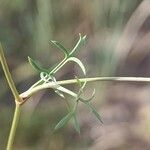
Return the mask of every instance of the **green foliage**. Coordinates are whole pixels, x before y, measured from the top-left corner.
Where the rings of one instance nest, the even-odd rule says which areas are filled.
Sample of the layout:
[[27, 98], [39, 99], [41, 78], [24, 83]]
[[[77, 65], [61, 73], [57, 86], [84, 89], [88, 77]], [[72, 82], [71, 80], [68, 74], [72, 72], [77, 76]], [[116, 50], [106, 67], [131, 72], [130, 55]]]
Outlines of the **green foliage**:
[[67, 94], [73, 97], [74, 101], [74, 106], [72, 110], [70, 106], [69, 107], [69, 112], [66, 116], [61, 119], [55, 127], [55, 131], [56, 130], [62, 127], [67, 124], [70, 119], [73, 119], [73, 124], [75, 129], [79, 134], [80, 132], [80, 128], [76, 113], [77, 113], [77, 107], [79, 102], [81, 102], [83, 103], [91, 110], [98, 120], [102, 122], [100, 116], [94, 107], [90, 102], [93, 98], [95, 94], [95, 89], [94, 91], [89, 99], [86, 99], [86, 100], [82, 98], [83, 89], [85, 88], [87, 82], [81, 83], [77, 76], [75, 77], [79, 86], [79, 90], [77, 94], [74, 92], [58, 84], [55, 77], [54, 76], [57, 71], [61, 69], [65, 64], [69, 62], [73, 62], [79, 66], [85, 77], [86, 75], [86, 71], [85, 67], [81, 61], [77, 58], [74, 55], [81, 46], [82, 45], [83, 45], [86, 39], [86, 36], [81, 36], [81, 34], [79, 34], [79, 39], [74, 47], [71, 51], [65, 48], [62, 44], [57, 41], [51, 41], [51, 43], [61, 51], [64, 53], [64, 59], [60, 62], [52, 69], [48, 69], [44, 68], [36, 61], [28, 57], [29, 62], [33, 68], [40, 72], [40, 81], [39, 81], [35, 84], [34, 85], [35, 88], [36, 86], [48, 83], [53, 83], [55, 86], [53, 88], [56, 94], [57, 94], [64, 99], [65, 99], [65, 97], [63, 93]]
[[84, 45], [84, 43], [86, 39], [86, 35], [82, 37], [80, 33], [79, 34], [79, 39], [76, 45], [75, 46], [69, 54], [69, 55], [73, 55], [80, 47], [83, 43]]
[[87, 106], [92, 112], [101, 123], [103, 123], [99, 114], [95, 108], [91, 103], [87, 101], [88, 102], [84, 101], [83, 103], [87, 105]]
[[73, 124], [75, 129], [79, 134], [80, 132], [80, 127], [79, 122], [78, 122], [76, 113], [73, 114], [74, 124]]
[[39, 63], [28, 56], [28, 60], [30, 64], [33, 68], [39, 72], [49, 72], [47, 70], [42, 67]]
[[73, 57], [71, 57], [67, 59], [67, 62], [72, 61], [79, 65], [79, 66], [83, 72], [84, 74], [85, 75], [86, 75], [86, 71], [84, 66], [82, 62], [77, 58]]
[[64, 118], [63, 116], [62, 121], [61, 119], [55, 127], [55, 131], [56, 130], [62, 127], [72, 118], [73, 114], [73, 112], [68, 113]]
[[52, 41], [51, 39], [51, 43], [55, 46], [65, 54], [65, 57], [68, 57], [69, 55], [68, 51], [63, 45], [56, 41]]

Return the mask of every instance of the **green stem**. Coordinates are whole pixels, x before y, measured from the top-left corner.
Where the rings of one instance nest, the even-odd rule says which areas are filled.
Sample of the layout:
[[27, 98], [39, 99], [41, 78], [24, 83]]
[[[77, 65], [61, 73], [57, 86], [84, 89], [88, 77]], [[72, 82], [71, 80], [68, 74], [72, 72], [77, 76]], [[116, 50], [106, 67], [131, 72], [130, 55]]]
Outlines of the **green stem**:
[[6, 61], [3, 50], [1, 43], [0, 44], [0, 59], [4, 73], [5, 73], [5, 78], [6, 76], [7, 81], [12, 92], [16, 101], [21, 102], [21, 99], [17, 90], [14, 83], [11, 75]]
[[42, 83], [44, 81], [41, 79], [39, 80], [34, 84], [29, 88], [31, 89]]
[[[101, 81], [105, 81], [120, 82], [143, 82], [148, 83], [150, 82], [150, 78], [140, 77], [97, 77], [93, 78], [85, 78], [79, 79], [81, 83], [82, 82], [88, 82]], [[21, 97], [27, 100], [28, 99], [34, 94], [41, 90], [51, 88], [56, 88], [56, 83], [50, 82], [48, 83], [47, 83], [40, 85], [37, 86], [24, 92], [25, 93], [20, 94], [20, 98]], [[57, 81], [57, 85], [63, 85], [74, 84], [78, 82], [77, 79], [71, 79], [69, 80]]]
[[[55, 73], [66, 63], [67, 57], [65, 57], [55, 68], [51, 70], [49, 74], [51, 74]], [[30, 87], [30, 89], [34, 88], [34, 87], [38, 86], [38, 85], [43, 83], [43, 80], [41, 79], [39, 80]]]
[[8, 140], [7, 145], [7, 146], [6, 150], [12, 150], [12, 148], [14, 141], [15, 135], [19, 120], [20, 116], [21, 109], [21, 105], [17, 104], [16, 105], [14, 115], [11, 128]]
[[55, 73], [66, 63], [67, 57], [66, 57], [53, 69], [50, 73], [50, 74], [54, 74]]
[[0, 61], [2, 65], [3, 70], [8, 83], [11, 90], [15, 99], [15, 104], [16, 104], [13, 120], [11, 127], [11, 128], [7, 144], [7, 150], [11, 150], [14, 142], [14, 139], [16, 131], [20, 116], [20, 109], [21, 105], [20, 104], [22, 101], [22, 99], [19, 94], [17, 90], [13, 80], [7, 64], [4, 54], [1, 44], [0, 42]]

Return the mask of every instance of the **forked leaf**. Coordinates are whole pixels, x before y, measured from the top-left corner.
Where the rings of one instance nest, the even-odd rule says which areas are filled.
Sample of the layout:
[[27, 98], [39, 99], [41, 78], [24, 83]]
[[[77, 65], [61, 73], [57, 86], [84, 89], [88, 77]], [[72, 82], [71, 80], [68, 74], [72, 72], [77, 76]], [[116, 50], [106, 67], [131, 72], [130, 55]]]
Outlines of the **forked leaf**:
[[67, 122], [72, 118], [73, 114], [72, 110], [70, 113], [69, 113], [59, 121], [57, 125], [55, 126], [55, 130], [56, 130], [63, 127], [65, 125], [66, 125]]
[[85, 102], [84, 100], [84, 105], [85, 103], [88, 107], [96, 117], [102, 124], [104, 122], [102, 121], [100, 116], [96, 109], [95, 108], [90, 102]]
[[28, 56], [28, 60], [30, 64], [33, 68], [39, 72], [47, 72], [48, 74], [48, 70], [42, 67], [39, 63]]
[[65, 54], [65, 56], [66, 58], [69, 54], [66, 48], [61, 44], [57, 41], [52, 41], [51, 39], [51, 43], [55, 46]]
[[83, 71], [84, 75], [86, 75], [86, 71], [84, 65], [83, 64], [78, 58], [74, 57], [71, 57], [67, 59], [67, 62], [72, 61], [78, 64], [82, 71]]
[[69, 55], [73, 55], [74, 52], [78, 49], [79, 49], [80, 46], [84, 43], [86, 39], [86, 35], [82, 37], [80, 33], [79, 34], [79, 39], [77, 43], [73, 49], [69, 54]]
[[76, 114], [74, 112], [73, 119], [74, 123], [73, 124], [75, 129], [79, 134], [80, 132], [80, 126], [78, 121], [77, 118]]

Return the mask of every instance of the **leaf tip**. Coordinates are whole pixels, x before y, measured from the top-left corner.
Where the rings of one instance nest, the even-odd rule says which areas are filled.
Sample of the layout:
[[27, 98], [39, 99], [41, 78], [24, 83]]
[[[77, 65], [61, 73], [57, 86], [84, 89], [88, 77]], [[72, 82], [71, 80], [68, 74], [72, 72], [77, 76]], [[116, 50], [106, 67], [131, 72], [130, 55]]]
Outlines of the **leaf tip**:
[[55, 43], [57, 42], [54, 40], [50, 40], [50, 42]]
[[28, 57], [28, 62], [31, 64], [33, 60], [32, 59], [29, 55]]
[[82, 38], [82, 40], [86, 40], [87, 38], [87, 36], [85, 34]]

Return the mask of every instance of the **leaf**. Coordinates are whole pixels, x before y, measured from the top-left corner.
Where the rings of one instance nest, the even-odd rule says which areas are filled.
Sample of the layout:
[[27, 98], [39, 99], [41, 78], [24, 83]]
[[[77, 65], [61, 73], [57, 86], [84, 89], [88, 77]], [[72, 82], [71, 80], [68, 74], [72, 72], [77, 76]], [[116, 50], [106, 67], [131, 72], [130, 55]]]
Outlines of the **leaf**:
[[57, 84], [56, 83], [56, 87], [53, 87], [56, 89], [63, 92], [76, 98], [77, 96], [77, 94], [70, 90], [61, 86]]
[[59, 95], [60, 97], [65, 98], [65, 97], [59, 90], [55, 90], [55, 93]]
[[83, 90], [87, 82], [86, 81], [83, 83], [79, 80], [77, 76], [74, 77], [77, 79], [77, 84], [79, 84], [80, 88], [77, 95], [76, 100], [77, 101], [81, 99], [80, 97], [83, 92]]
[[86, 75], [86, 71], [84, 66], [82, 62], [77, 58], [73, 57], [71, 57], [67, 59], [67, 62], [72, 61], [78, 64], [82, 71], [83, 71], [84, 75]]
[[86, 99], [80, 98], [80, 101], [85, 102], [89, 102], [94, 98], [95, 94], [95, 88], [93, 92], [92, 91], [92, 96], [90, 98]]
[[54, 91], [56, 91], [54, 92], [60, 96], [60, 97], [65, 98], [63, 94], [64, 93], [61, 93], [58, 89], [59, 86], [61, 86], [57, 84], [56, 78], [49, 73], [50, 74], [44, 73], [46, 72], [41, 72], [40, 75], [41, 79], [46, 83], [48, 82], [52, 82], [55, 83], [55, 87], [56, 86]]
[[70, 113], [69, 113], [59, 121], [57, 125], [55, 126], [55, 130], [56, 130], [64, 126], [64, 124], [65, 126], [67, 122], [72, 118], [73, 114], [72, 110]]
[[52, 41], [51, 39], [51, 43], [55, 46], [65, 54], [65, 56], [66, 58], [69, 54], [67, 50], [63, 45], [56, 41]]
[[80, 48], [78, 47], [82, 46], [80, 45], [84, 43], [86, 39], [86, 35], [82, 37], [80, 33], [79, 34], [79, 39], [77, 43], [73, 49], [69, 54], [70, 55], [71, 55], [78, 49]]
[[80, 133], [80, 126], [78, 121], [77, 118], [76, 114], [74, 113], [73, 117], [74, 121], [73, 125], [74, 125], [75, 130], [79, 133]]
[[30, 64], [33, 68], [39, 72], [44, 72], [48, 73], [48, 70], [42, 67], [39, 63], [28, 56], [28, 60]]
[[88, 107], [96, 117], [102, 124], [104, 122], [102, 121], [100, 116], [96, 109], [95, 108], [90, 102], [85, 102], [84, 100], [84, 105], [85, 103]]
[[83, 93], [83, 89], [85, 88], [87, 81], [85, 81], [82, 85], [80, 89], [79, 90], [79, 95]]
[[82, 37], [82, 42], [84, 42], [86, 40], [87, 36], [86, 35]]
[[49, 73], [43, 72], [41, 72], [40, 75], [40, 77], [42, 80], [43, 81], [46, 83], [49, 82], [50, 78], [51, 79], [48, 74]]

